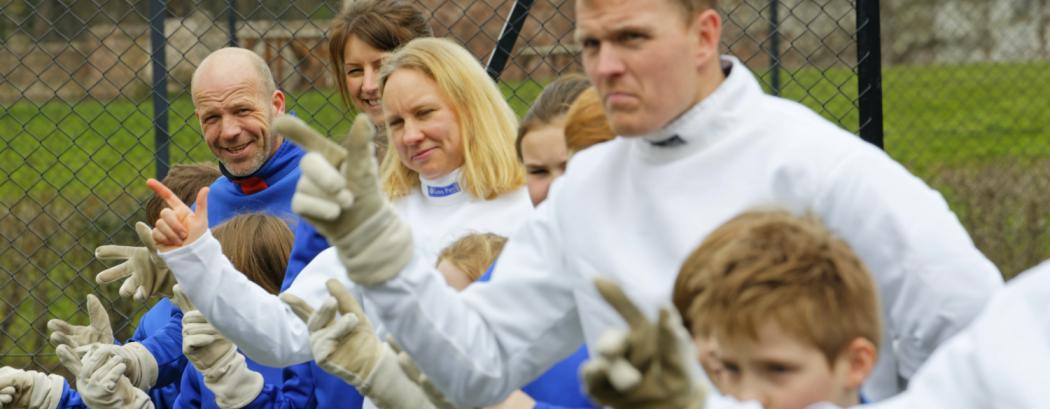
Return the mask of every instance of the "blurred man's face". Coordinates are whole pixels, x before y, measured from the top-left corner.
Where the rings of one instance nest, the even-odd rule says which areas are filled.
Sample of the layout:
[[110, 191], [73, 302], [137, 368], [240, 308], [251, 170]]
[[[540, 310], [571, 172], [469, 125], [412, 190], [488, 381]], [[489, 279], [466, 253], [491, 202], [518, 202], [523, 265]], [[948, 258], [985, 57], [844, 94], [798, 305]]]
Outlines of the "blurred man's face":
[[582, 59], [587, 74], [598, 90], [611, 126], [618, 135], [631, 136], [652, 132], [664, 126], [699, 101], [698, 86], [697, 55], [705, 50], [694, 19], [686, 17], [686, 12], [670, 0], [577, 0], [576, 12], [578, 20], [576, 38], [582, 48]]

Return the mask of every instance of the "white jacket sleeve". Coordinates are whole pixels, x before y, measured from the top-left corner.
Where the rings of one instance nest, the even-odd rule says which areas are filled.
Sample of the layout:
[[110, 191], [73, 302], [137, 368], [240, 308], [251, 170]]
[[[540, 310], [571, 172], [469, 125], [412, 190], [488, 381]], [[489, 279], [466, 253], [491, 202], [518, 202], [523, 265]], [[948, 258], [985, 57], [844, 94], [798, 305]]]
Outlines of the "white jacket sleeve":
[[541, 206], [530, 220], [511, 238], [497, 262], [492, 282], [474, 284], [458, 296], [427, 260], [417, 254], [399, 276], [382, 284], [361, 290], [378, 309], [378, 314], [387, 329], [416, 361], [419, 367], [450, 400], [462, 406], [485, 406], [498, 403], [506, 396], [579, 348], [584, 343], [572, 288], [591, 288], [579, 284], [578, 275], [565, 269], [558, 233], [549, 206]]
[[[185, 247], [161, 254], [184, 291], [194, 304], [217, 329], [234, 343], [248, 356], [261, 364], [273, 367], [283, 367], [313, 360], [306, 325], [276, 296], [269, 293], [237, 271], [221, 251], [220, 243], [214, 238], [209, 230], [204, 236]], [[329, 278], [340, 278], [348, 288], [355, 289], [341, 269], [341, 265], [333, 259], [330, 263], [339, 268], [326, 268], [321, 255], [332, 251], [325, 251], [305, 267], [287, 291], [310, 303], [316, 309], [328, 294], [324, 283]]]
[[837, 168], [823, 179], [824, 185], [815, 201], [814, 210], [833, 231], [848, 242], [875, 277], [884, 313], [886, 330], [892, 338], [883, 343], [885, 353], [893, 353], [892, 346], [896, 346], [897, 372], [905, 379], [910, 378], [936, 348], [968, 325], [982, 309], [993, 293], [1002, 287], [1002, 278], [998, 270], [975, 246], [967, 233], [941, 196], [897, 163], [885, 158], [884, 153], [874, 148], [866, 148], [840, 159]]
[[914, 376], [908, 390], [897, 397], [864, 408], [988, 408], [992, 407], [1015, 408], [1046, 408], [1046, 389], [1050, 381], [1050, 335], [1050, 262], [1044, 263], [1018, 276], [994, 297], [973, 324], [939, 348]]

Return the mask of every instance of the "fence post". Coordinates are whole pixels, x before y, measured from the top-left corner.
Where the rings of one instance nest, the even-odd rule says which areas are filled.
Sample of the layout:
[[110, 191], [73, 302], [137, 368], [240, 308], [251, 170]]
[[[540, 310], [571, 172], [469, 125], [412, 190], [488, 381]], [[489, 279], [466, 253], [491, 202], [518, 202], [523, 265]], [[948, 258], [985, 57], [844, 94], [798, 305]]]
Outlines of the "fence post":
[[227, 0], [227, 19], [229, 34], [228, 46], [233, 47], [237, 47], [239, 43], [237, 36], [237, 29], [236, 27], [237, 19], [236, 0]]
[[486, 70], [493, 80], [498, 82], [501, 74], [505, 67], [533, 2], [533, 0], [516, 0], [501, 31], [500, 36], [486, 66]]
[[858, 97], [859, 121], [859, 132], [862, 139], [882, 149], [884, 148], [881, 63], [881, 49], [879, 11], [879, 0], [856, 0]]
[[149, 0], [149, 12], [152, 73], [152, 84], [153, 122], [155, 135], [155, 150], [156, 178], [161, 179], [167, 174], [170, 161], [169, 149], [170, 143], [168, 120], [169, 103], [167, 93], [166, 44], [164, 21], [166, 10], [166, 0]]
[[769, 22], [769, 29], [770, 37], [769, 41], [770, 53], [771, 85], [771, 91], [772, 95], [779, 96], [781, 91], [780, 70], [780, 48], [779, 44], [780, 40], [779, 27], [779, 0], [770, 0], [769, 8], [770, 13]]

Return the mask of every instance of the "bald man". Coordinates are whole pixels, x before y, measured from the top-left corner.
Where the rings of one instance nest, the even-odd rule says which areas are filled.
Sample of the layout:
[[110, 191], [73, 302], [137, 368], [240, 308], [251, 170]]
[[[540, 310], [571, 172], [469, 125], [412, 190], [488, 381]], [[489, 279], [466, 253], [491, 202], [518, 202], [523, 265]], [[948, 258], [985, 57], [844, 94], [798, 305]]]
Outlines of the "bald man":
[[[209, 225], [215, 226], [240, 213], [263, 212], [284, 218], [297, 235], [282, 290], [292, 282], [300, 269], [329, 244], [310, 229], [311, 234], [297, 234], [307, 229], [289, 207], [300, 175], [298, 164], [304, 152], [271, 130], [271, 120], [286, 109], [286, 95], [277, 88], [266, 62], [253, 52], [240, 48], [223, 48], [207, 56], [194, 72], [191, 82], [192, 100], [205, 142], [218, 161], [223, 176], [212, 184], [208, 195]], [[180, 382], [187, 361], [182, 352], [182, 313], [164, 298], [146, 315], [157, 319], [141, 323], [148, 331], [140, 331], [141, 337], [128, 341], [143, 358], [146, 368], [128, 368], [145, 374], [143, 383], [157, 389]], [[101, 284], [129, 276], [138, 279], [139, 286], [131, 289], [137, 299], [168, 294], [175, 279], [164, 266], [135, 266], [129, 261], [121, 277], [99, 275], [97, 279]], [[255, 403], [281, 398], [282, 370], [263, 367], [252, 362], [248, 367], [262, 374], [267, 382]], [[303, 400], [291, 405], [297, 407], [320, 401], [312, 382], [299, 381], [294, 399]], [[356, 392], [342, 390], [338, 399], [347, 407], [359, 407], [362, 399]], [[174, 395], [152, 393], [156, 407], [168, 407], [174, 404]], [[67, 336], [73, 349], [77, 338]], [[215, 403], [204, 402], [205, 408]]]

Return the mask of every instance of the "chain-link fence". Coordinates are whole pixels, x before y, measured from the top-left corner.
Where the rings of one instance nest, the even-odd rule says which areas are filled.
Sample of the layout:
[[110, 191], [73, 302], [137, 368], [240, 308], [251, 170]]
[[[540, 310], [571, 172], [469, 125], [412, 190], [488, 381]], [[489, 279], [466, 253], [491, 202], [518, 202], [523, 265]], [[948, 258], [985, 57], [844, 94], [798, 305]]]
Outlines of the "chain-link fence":
[[[97, 287], [92, 276], [106, 267], [91, 256], [97, 244], [135, 242], [131, 224], [144, 218], [142, 207], [149, 194], [142, 183], [169, 164], [214, 160], [203, 144], [187, 90], [192, 69], [211, 51], [232, 42], [255, 51], [268, 60], [281, 88], [288, 92], [290, 109], [309, 123], [334, 135], [345, 131], [352, 116], [342, 105], [328, 66], [325, 34], [329, 19], [338, 12], [340, 0], [263, 1], [221, 0], [10, 0], [0, 4], [0, 141], [0, 365], [58, 371], [44, 323], [54, 317], [85, 323], [84, 294], [99, 293], [110, 310], [119, 338], [126, 338], [144, 307], [118, 298], [113, 287]], [[877, 26], [860, 5], [879, 5], [873, 0], [722, 0], [725, 48], [755, 70], [769, 91], [804, 103], [845, 128], [880, 139], [884, 125], [886, 150], [918, 175], [943, 192], [984, 251], [1009, 275], [1050, 255], [1047, 221], [1050, 202], [1050, 137], [1038, 97], [1043, 86], [1050, 87], [1044, 19], [1050, 18], [1050, 8], [1038, 2], [960, 0], [956, 2], [884, 0], [881, 50], [876, 31], [864, 47], [864, 30]], [[573, 0], [419, 0], [419, 7], [428, 12], [437, 35], [453, 37], [487, 62], [514, 5], [532, 4], [499, 83], [519, 115], [553, 76], [580, 69], [573, 38]], [[879, 50], [882, 54], [885, 101], [879, 93]], [[1015, 10], [1020, 3], [1039, 8], [1039, 14]], [[885, 107], [885, 119], [871, 107]], [[155, 68], [168, 74], [154, 79]]]

